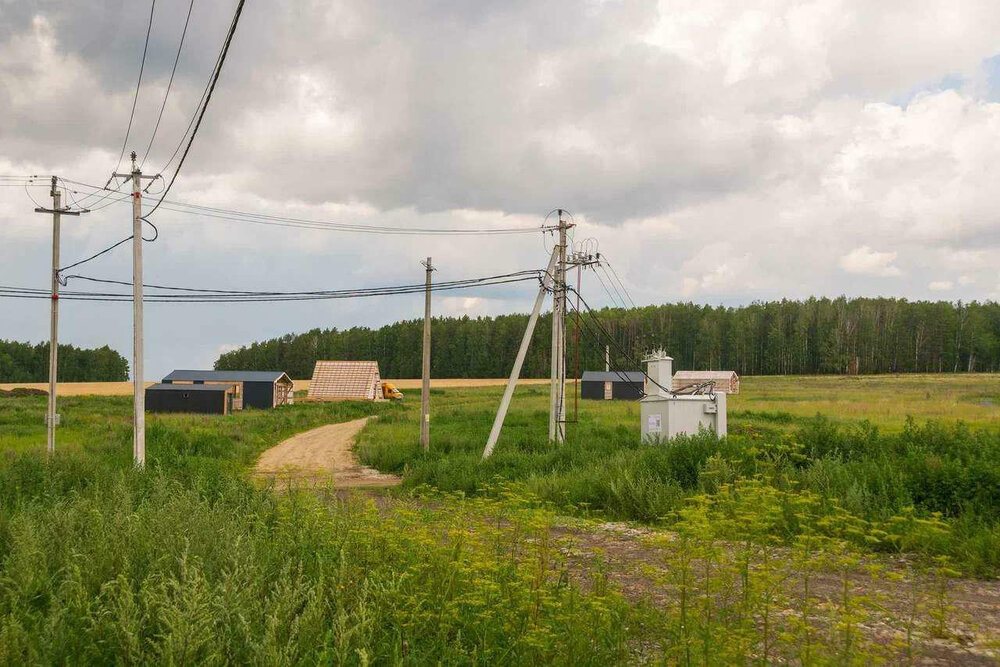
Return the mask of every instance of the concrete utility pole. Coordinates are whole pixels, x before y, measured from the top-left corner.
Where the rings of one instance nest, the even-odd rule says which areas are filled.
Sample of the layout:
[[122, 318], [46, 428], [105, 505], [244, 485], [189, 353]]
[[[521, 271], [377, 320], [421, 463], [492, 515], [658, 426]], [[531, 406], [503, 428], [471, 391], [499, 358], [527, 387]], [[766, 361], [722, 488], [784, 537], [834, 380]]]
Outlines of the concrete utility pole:
[[53, 202], [52, 209], [36, 208], [35, 212], [52, 214], [53, 219], [51, 288], [49, 379], [49, 392], [46, 418], [47, 432], [47, 455], [52, 456], [55, 450], [55, 430], [59, 420], [57, 409], [58, 344], [58, 308], [59, 288], [60, 240], [61, 215], [71, 215], [78, 216], [81, 212], [61, 210], [61, 194], [57, 188], [57, 177], [52, 175], [50, 193]]
[[129, 174], [115, 174], [116, 177], [131, 178], [132, 182], [133, 212], [132, 218], [133, 276], [133, 386], [134, 410], [133, 421], [134, 428], [133, 437], [133, 448], [134, 462], [137, 467], [145, 467], [145, 420], [144, 397], [143, 300], [142, 233], [142, 191], [141, 182], [143, 178], [153, 180], [156, 176], [143, 176], [136, 164], [136, 152], [131, 152], [132, 170]]
[[606, 344], [605, 349], [605, 371], [610, 373], [610, 346]]
[[558, 251], [554, 249], [541, 284], [512, 370], [499, 407], [486, 445], [482, 456], [484, 460], [491, 455], [496, 445], [522, 368], [545, 297], [553, 283], [554, 273], [558, 258]]
[[429, 396], [430, 386], [431, 326], [431, 288], [433, 267], [431, 257], [427, 257], [426, 262], [422, 262], [426, 269], [425, 306], [425, 313], [423, 333], [422, 378], [421, 407], [421, 443], [425, 451], [429, 451], [429, 442], [430, 401]]
[[550, 406], [549, 442], [562, 443], [565, 437], [565, 374], [566, 370], [565, 351], [566, 277], [567, 230], [574, 226], [563, 219], [563, 209], [558, 209], [559, 242], [555, 249], [558, 259], [553, 289], [552, 353], [551, 366]]

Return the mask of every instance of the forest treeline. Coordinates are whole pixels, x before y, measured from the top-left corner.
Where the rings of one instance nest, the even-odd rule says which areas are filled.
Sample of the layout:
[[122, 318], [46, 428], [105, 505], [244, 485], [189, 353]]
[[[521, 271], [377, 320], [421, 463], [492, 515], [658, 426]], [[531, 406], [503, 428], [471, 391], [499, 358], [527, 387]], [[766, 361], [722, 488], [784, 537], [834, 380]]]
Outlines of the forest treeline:
[[[612, 365], [623, 370], [635, 370], [644, 353], [661, 347], [675, 358], [675, 369], [732, 369], [743, 375], [778, 374], [826, 374], [995, 371], [1000, 367], [1000, 304], [993, 302], [934, 302], [887, 298], [840, 298], [758, 302], [738, 307], [715, 307], [683, 303], [627, 309], [606, 309], [580, 315], [579, 348], [573, 315], [568, 324], [568, 365], [571, 377], [576, 369], [579, 349], [579, 370], [604, 369], [604, 345], [611, 345]], [[377, 359], [384, 377], [409, 378], [420, 377], [422, 320], [409, 320], [377, 328], [319, 329], [260, 342], [223, 354], [215, 364], [218, 369], [280, 369], [297, 378], [310, 378], [316, 359]], [[502, 377], [509, 374], [528, 316], [514, 314], [494, 317], [434, 318], [432, 325], [432, 377]], [[551, 315], [543, 315], [536, 329], [524, 368], [523, 377], [546, 377], [549, 373]]]
[[[94, 349], [84, 349], [69, 345], [59, 345], [58, 380], [64, 382], [85, 382], [124, 381], [128, 379], [129, 366], [127, 360], [108, 346]], [[0, 340], [0, 383], [21, 382], [44, 382], [48, 380], [49, 356], [49, 343], [32, 344], [13, 341]]]

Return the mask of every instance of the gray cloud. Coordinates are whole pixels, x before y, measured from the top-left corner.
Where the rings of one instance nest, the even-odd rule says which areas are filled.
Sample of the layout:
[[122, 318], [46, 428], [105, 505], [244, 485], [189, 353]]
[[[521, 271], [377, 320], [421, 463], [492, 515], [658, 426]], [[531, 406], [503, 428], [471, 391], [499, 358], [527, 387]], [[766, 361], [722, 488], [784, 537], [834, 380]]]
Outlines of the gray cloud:
[[[596, 235], [639, 302], [687, 299], [733, 304], [757, 298], [841, 293], [976, 298], [996, 296], [1000, 275], [977, 254], [997, 246], [995, 165], [1000, 163], [1000, 106], [988, 100], [998, 68], [982, 64], [1000, 51], [995, 29], [1000, 9], [994, 2], [820, 0], [814, 3], [663, 0], [659, 2], [249, 2], [214, 100], [172, 197], [212, 205], [318, 219], [420, 226], [532, 225], [556, 205], [572, 209], [580, 223], [577, 236]], [[50, 173], [103, 185], [116, 159], [132, 99], [149, 4], [106, 2], [0, 2], [0, 174]], [[278, 281], [289, 289], [386, 284], [420, 279], [419, 259], [431, 253], [449, 278], [541, 266], [545, 253], [538, 238], [438, 239], [350, 236], [213, 222], [164, 211], [157, 214], [163, 236], [147, 252], [150, 281], [257, 288]], [[221, 347], [312, 326], [375, 324], [420, 314], [419, 299], [210, 310], [207, 306], [178, 307], [179, 316], [150, 315], [150, 371], [211, 360]], [[236, 3], [198, 2], [150, 166], [165, 162], [190, 120]], [[48, 231], [20, 190], [0, 187], [0, 275], [4, 284], [47, 284]], [[159, 0], [131, 149], [143, 150], [165, 89], [188, 1]], [[63, 322], [69, 341], [129, 348], [128, 307], [75, 304]], [[67, 226], [63, 256], [78, 258], [128, 234], [128, 207], [113, 206]], [[513, 288], [439, 300], [446, 312], [480, 314], [526, 308], [531, 289]], [[0, 335], [39, 340], [46, 335], [45, 303], [0, 303]], [[893, 256], [894, 271], [847, 272], [840, 259], [864, 247]], [[92, 275], [129, 277], [127, 251], [91, 265]]]

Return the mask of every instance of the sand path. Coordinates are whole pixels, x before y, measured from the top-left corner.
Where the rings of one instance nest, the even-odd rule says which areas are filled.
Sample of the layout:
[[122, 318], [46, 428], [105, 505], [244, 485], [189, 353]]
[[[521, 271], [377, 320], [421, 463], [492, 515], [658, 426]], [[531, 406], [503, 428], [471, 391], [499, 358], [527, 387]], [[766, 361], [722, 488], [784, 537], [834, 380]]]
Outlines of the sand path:
[[256, 464], [255, 473], [260, 477], [274, 479], [280, 483], [326, 483], [332, 481], [336, 487], [382, 487], [393, 486], [401, 482], [401, 477], [381, 473], [358, 463], [352, 450], [355, 437], [371, 418], [364, 418], [348, 422], [326, 425], [295, 435], [263, 453]]

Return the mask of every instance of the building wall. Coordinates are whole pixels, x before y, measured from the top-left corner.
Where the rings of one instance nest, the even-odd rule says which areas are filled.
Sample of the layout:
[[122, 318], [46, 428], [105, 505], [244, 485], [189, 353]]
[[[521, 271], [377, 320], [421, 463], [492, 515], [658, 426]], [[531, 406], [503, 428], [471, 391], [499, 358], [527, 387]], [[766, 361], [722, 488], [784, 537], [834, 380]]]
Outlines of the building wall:
[[226, 392], [192, 391], [188, 392], [181, 390], [147, 389], [145, 403], [147, 412], [159, 413], [176, 412], [181, 412], [211, 414], [225, 414], [226, 402]]
[[[642, 386], [637, 384], [622, 382], [612, 382], [612, 398], [615, 400], [636, 400], [642, 397]], [[605, 400], [604, 388], [605, 381], [581, 381], [581, 399]]]
[[274, 407], [274, 383], [269, 381], [267, 382], [243, 382], [243, 404], [244, 408], [252, 407], [257, 408], [269, 409]]

